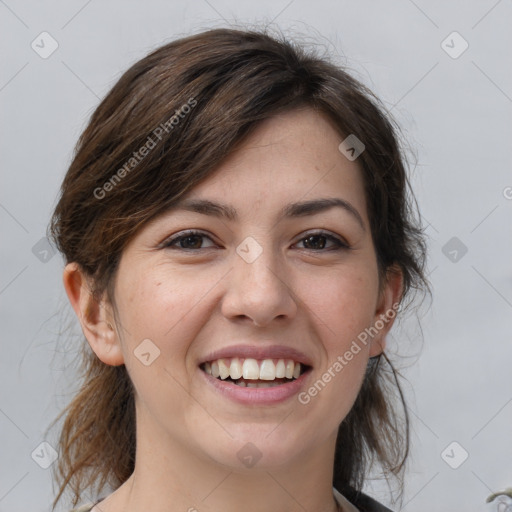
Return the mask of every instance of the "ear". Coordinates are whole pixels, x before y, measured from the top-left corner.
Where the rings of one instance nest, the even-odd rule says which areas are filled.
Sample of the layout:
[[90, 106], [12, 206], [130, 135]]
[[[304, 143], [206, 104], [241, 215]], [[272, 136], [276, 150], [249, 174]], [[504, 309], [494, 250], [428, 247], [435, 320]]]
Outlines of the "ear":
[[390, 330], [396, 317], [399, 304], [401, 300], [403, 292], [403, 275], [402, 271], [398, 265], [394, 265], [388, 269], [386, 276], [386, 280], [380, 293], [373, 322], [373, 329], [378, 332], [372, 337], [369, 357], [377, 356], [384, 351], [386, 343], [386, 336]]
[[108, 365], [117, 366], [124, 363], [124, 358], [121, 349], [121, 345], [116, 332], [112, 327], [115, 323], [111, 305], [104, 294], [100, 301], [94, 298], [89, 283], [89, 279], [76, 262], [66, 264], [63, 274], [63, 283], [70, 302], [81, 324], [82, 330], [92, 349], [101, 361]]

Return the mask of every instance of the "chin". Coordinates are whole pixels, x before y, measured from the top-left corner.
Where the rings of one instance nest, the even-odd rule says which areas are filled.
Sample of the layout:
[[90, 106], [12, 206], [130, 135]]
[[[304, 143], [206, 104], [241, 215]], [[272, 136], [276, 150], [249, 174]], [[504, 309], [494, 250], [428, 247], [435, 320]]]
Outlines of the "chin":
[[[212, 459], [234, 471], [243, 473], [250, 470], [269, 470], [292, 464], [304, 451], [305, 445], [303, 436], [290, 435], [289, 427], [278, 434], [279, 427], [273, 426], [252, 425], [241, 429], [227, 429], [234, 437], [225, 436], [224, 441], [219, 440], [213, 441], [206, 451]], [[216, 447], [215, 451], [210, 450], [212, 446]]]

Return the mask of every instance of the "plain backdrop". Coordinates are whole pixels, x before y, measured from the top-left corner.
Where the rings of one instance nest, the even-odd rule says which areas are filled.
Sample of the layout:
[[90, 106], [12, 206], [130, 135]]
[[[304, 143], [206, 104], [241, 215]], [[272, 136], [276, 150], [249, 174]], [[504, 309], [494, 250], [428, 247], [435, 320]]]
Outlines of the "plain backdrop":
[[[410, 174], [428, 236], [429, 251], [428, 268], [434, 299], [396, 327], [389, 348], [400, 357], [412, 424], [412, 452], [406, 475], [405, 495], [401, 509], [389, 501], [387, 489], [381, 481], [369, 482], [367, 490], [384, 503], [406, 512], [491, 510], [485, 503], [486, 496], [512, 485], [512, 378], [511, 368], [512, 258], [512, 184], [511, 161], [512, 77], [510, 62], [512, 35], [512, 3], [506, 0], [458, 1], [395, 0], [391, 1], [263, 0], [256, 2], [225, 0], [158, 1], [74, 0], [68, 2], [0, 0], [0, 46], [1, 164], [0, 219], [2, 239], [0, 289], [2, 333], [0, 367], [0, 512], [48, 512], [55, 493], [49, 468], [40, 467], [51, 461], [53, 439], [45, 438], [46, 428], [77, 390], [73, 362], [83, 338], [62, 286], [63, 260], [53, 252], [43, 237], [77, 138], [102, 97], [129, 66], [162, 43], [212, 27], [273, 23], [288, 35], [310, 39], [325, 48], [377, 94], [398, 121], [415, 157]], [[75, 335], [59, 334], [70, 323]]]

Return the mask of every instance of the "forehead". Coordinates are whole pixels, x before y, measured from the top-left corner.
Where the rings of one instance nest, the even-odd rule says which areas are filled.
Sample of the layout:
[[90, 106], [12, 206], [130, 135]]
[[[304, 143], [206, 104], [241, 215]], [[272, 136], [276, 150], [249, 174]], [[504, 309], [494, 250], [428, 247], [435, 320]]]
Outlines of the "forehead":
[[[348, 210], [352, 206], [363, 218], [366, 206], [362, 173], [357, 161], [350, 161], [339, 151], [338, 146], [344, 138], [326, 116], [308, 108], [289, 112], [263, 121], [236, 151], [229, 156], [215, 171], [184, 196], [176, 208], [186, 205], [190, 206], [200, 200], [231, 204], [236, 207], [219, 213], [234, 220], [246, 214], [254, 214], [256, 208], [267, 213], [272, 211], [283, 216], [290, 213], [307, 213], [307, 207], [283, 208], [284, 204], [311, 202], [320, 198], [335, 198], [339, 206]], [[202, 204], [209, 210], [204, 213], [216, 214], [214, 209]], [[315, 206], [310, 206], [310, 213], [315, 213]]]

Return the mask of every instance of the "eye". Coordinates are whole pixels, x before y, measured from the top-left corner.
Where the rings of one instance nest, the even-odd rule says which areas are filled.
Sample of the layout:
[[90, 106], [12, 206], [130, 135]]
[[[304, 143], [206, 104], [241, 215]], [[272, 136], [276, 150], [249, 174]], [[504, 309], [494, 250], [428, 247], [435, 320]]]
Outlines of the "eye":
[[[212, 239], [202, 232], [193, 230], [190, 230], [183, 233], [175, 236], [167, 240], [162, 243], [162, 247], [165, 248], [189, 250], [195, 250], [200, 249], [202, 244], [201, 239], [206, 238], [210, 240]], [[175, 245], [179, 243], [179, 246]]]
[[[336, 236], [321, 231], [317, 232], [309, 233], [298, 242], [305, 244], [305, 248], [315, 251], [328, 251], [350, 249], [349, 245]], [[189, 230], [168, 239], [161, 244], [161, 248], [180, 249], [187, 251], [194, 251], [210, 247], [202, 247], [202, 239], [207, 239], [212, 241], [210, 237], [201, 231]], [[326, 241], [331, 242], [334, 246], [326, 248]]]
[[320, 231], [307, 234], [306, 236], [301, 239], [299, 243], [303, 243], [308, 248], [314, 251], [323, 250], [326, 244], [325, 240], [332, 242], [335, 247], [327, 248], [326, 251], [349, 249], [349, 245], [336, 236]]

